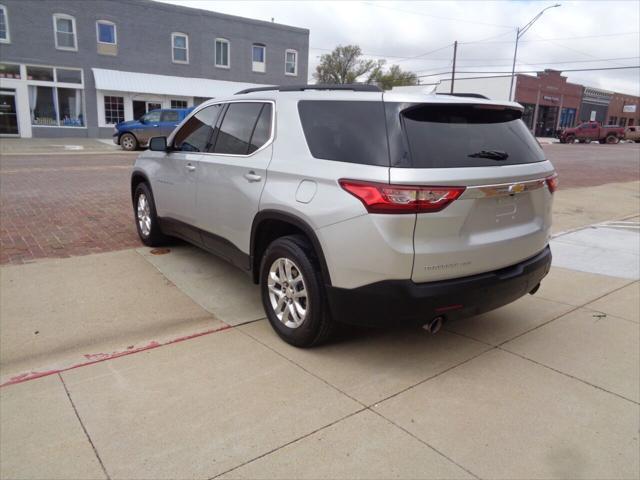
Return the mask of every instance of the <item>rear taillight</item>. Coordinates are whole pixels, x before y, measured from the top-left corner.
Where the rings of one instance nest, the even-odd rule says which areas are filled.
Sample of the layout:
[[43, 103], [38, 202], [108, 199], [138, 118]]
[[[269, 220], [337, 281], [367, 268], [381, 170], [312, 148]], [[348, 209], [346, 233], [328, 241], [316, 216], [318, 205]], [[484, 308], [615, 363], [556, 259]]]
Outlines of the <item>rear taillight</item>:
[[466, 187], [420, 186], [394, 185], [345, 179], [338, 180], [342, 188], [359, 199], [370, 213], [383, 213], [387, 214], [394, 213], [423, 213], [440, 211], [459, 197], [464, 191]]
[[559, 183], [559, 179], [557, 174], [553, 174], [553, 175], [546, 178], [546, 183], [551, 194], [552, 192], [552, 194], [558, 189]]

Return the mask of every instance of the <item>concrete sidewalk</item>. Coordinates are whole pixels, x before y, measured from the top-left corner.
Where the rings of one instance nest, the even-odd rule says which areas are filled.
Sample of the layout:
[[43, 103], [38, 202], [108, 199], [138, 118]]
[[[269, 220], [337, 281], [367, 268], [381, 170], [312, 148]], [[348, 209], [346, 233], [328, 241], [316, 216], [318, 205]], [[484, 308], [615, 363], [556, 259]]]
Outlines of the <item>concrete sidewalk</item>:
[[[0, 155], [32, 155], [36, 154], [51, 155], [63, 155], [67, 156], [77, 154], [83, 154], [128, 153], [123, 151], [119, 146], [114, 144], [110, 139], [80, 138], [2, 138], [0, 142]], [[135, 154], [140, 152], [132, 152]]]
[[[602, 249], [601, 255], [612, 254], [597, 234], [601, 227], [560, 235], [553, 240], [580, 247], [554, 256], [567, 269], [554, 266], [539, 292], [493, 312], [449, 324], [435, 337], [415, 329], [349, 331], [320, 349], [300, 350], [281, 342], [264, 319], [257, 290], [245, 274], [190, 246], [173, 247], [167, 255], [154, 255], [145, 248], [0, 268], [0, 375], [5, 386], [0, 389], [0, 478], [354, 478], [637, 478], [640, 474], [638, 427], [640, 420], [640, 282], [613, 269], [604, 275], [580, 269], [568, 254], [583, 247]], [[594, 217], [600, 223], [612, 212], [638, 215], [637, 183], [603, 190], [575, 189], [557, 197], [561, 232], [577, 228]], [[613, 252], [627, 250], [630, 239], [606, 232], [606, 243], [618, 241]], [[600, 208], [592, 198], [603, 196], [619, 204]], [[601, 228], [612, 229], [638, 221], [633, 218]], [[570, 212], [580, 204], [588, 210]]]

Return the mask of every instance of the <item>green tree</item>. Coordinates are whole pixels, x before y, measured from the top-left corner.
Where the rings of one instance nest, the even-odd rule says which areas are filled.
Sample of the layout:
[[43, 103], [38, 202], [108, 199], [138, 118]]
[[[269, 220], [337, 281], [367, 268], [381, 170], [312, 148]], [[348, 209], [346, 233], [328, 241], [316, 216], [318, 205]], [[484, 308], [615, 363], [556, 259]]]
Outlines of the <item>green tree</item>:
[[314, 78], [320, 83], [333, 83], [338, 84], [353, 83], [365, 75], [364, 83], [372, 83], [375, 77], [380, 75], [385, 60], [366, 60], [361, 58], [362, 54], [360, 47], [356, 45], [337, 46], [330, 54], [323, 54], [314, 74]]
[[419, 81], [417, 76], [415, 73], [407, 71], [402, 71], [398, 65], [392, 65], [387, 72], [382, 72], [381, 69], [373, 75], [373, 81], [384, 90], [389, 90], [396, 86], [407, 86], [418, 85]]

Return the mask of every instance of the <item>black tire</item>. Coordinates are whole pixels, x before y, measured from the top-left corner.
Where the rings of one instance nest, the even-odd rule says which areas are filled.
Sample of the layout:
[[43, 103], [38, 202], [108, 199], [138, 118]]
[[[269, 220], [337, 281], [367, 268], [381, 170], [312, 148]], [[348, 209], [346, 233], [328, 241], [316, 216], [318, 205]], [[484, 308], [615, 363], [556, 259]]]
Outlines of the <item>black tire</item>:
[[568, 135], [565, 140], [567, 142], [565, 143], [573, 144], [575, 141], [576, 137], [573, 135]]
[[[134, 220], [140, 240], [146, 245], [150, 247], [156, 247], [161, 246], [167, 243], [168, 239], [161, 231], [157, 218], [155, 204], [151, 190], [145, 182], [138, 184], [134, 192], [133, 199]], [[138, 208], [142, 194], [148, 203], [149, 211], [150, 227], [148, 233], [143, 230], [138, 215]]]
[[[260, 285], [262, 301], [267, 317], [272, 327], [285, 342], [297, 347], [308, 348], [326, 341], [334, 331], [334, 322], [331, 318], [327, 304], [324, 284], [318, 263], [312, 247], [304, 236], [293, 235], [279, 238], [272, 242], [263, 254], [260, 269]], [[293, 262], [292, 272], [300, 274], [307, 294], [304, 300], [305, 314], [301, 324], [295, 327], [286, 326], [284, 322], [290, 316], [286, 311], [286, 305], [283, 315], [284, 320], [279, 319], [272, 303], [271, 294], [268, 283], [270, 270], [279, 259], [287, 259]], [[276, 282], [279, 288], [287, 289]], [[292, 291], [301, 287], [292, 286]], [[291, 308], [296, 308], [290, 300]]]
[[613, 135], [608, 135], [605, 140], [606, 143], [609, 144], [615, 144], [619, 142], [619, 140], [617, 136]]
[[138, 143], [137, 139], [133, 134], [129, 133], [124, 133], [120, 138], [120, 145], [123, 150], [128, 151], [135, 151], [138, 147]]
[[585, 138], [584, 141], [584, 143], [589, 144], [593, 141], [592, 140], [591, 138]]

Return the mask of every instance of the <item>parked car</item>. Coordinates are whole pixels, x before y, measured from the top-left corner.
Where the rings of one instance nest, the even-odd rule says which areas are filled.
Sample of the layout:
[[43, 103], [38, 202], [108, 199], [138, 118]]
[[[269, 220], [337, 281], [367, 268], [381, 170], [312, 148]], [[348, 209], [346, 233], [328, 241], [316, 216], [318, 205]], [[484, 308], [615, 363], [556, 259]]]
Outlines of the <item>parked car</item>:
[[636, 126], [628, 126], [625, 130], [624, 140], [628, 140], [633, 141], [637, 143], [640, 143], [640, 127]]
[[581, 143], [589, 143], [596, 140], [600, 143], [604, 143], [613, 144], [618, 143], [620, 139], [624, 138], [624, 127], [619, 127], [614, 125], [608, 126], [601, 126], [599, 122], [592, 121], [583, 123], [573, 128], [566, 128], [561, 131], [559, 137], [561, 143], [574, 143], [576, 139]]
[[384, 93], [373, 85], [272, 87], [242, 91], [231, 98], [212, 100], [200, 105], [170, 137], [152, 138], [149, 150], [137, 157], [130, 182], [136, 227], [144, 245], [160, 246], [174, 235], [222, 257], [248, 273], [259, 288], [268, 321], [283, 340], [299, 347], [308, 347], [327, 339], [337, 322], [368, 325], [415, 324], [435, 333], [444, 321], [480, 314], [511, 302], [528, 293], [534, 294], [550, 268], [551, 254], [549, 246], [552, 198], [558, 182], [553, 166], [522, 120], [522, 107], [516, 103], [450, 96]]
[[123, 150], [132, 151], [142, 147], [147, 147], [150, 138], [158, 136], [169, 136], [175, 128], [194, 108], [188, 108], [186, 109], [162, 109], [150, 111], [138, 119], [129, 121], [121, 122], [114, 126], [113, 139], [114, 143], [121, 146]]

